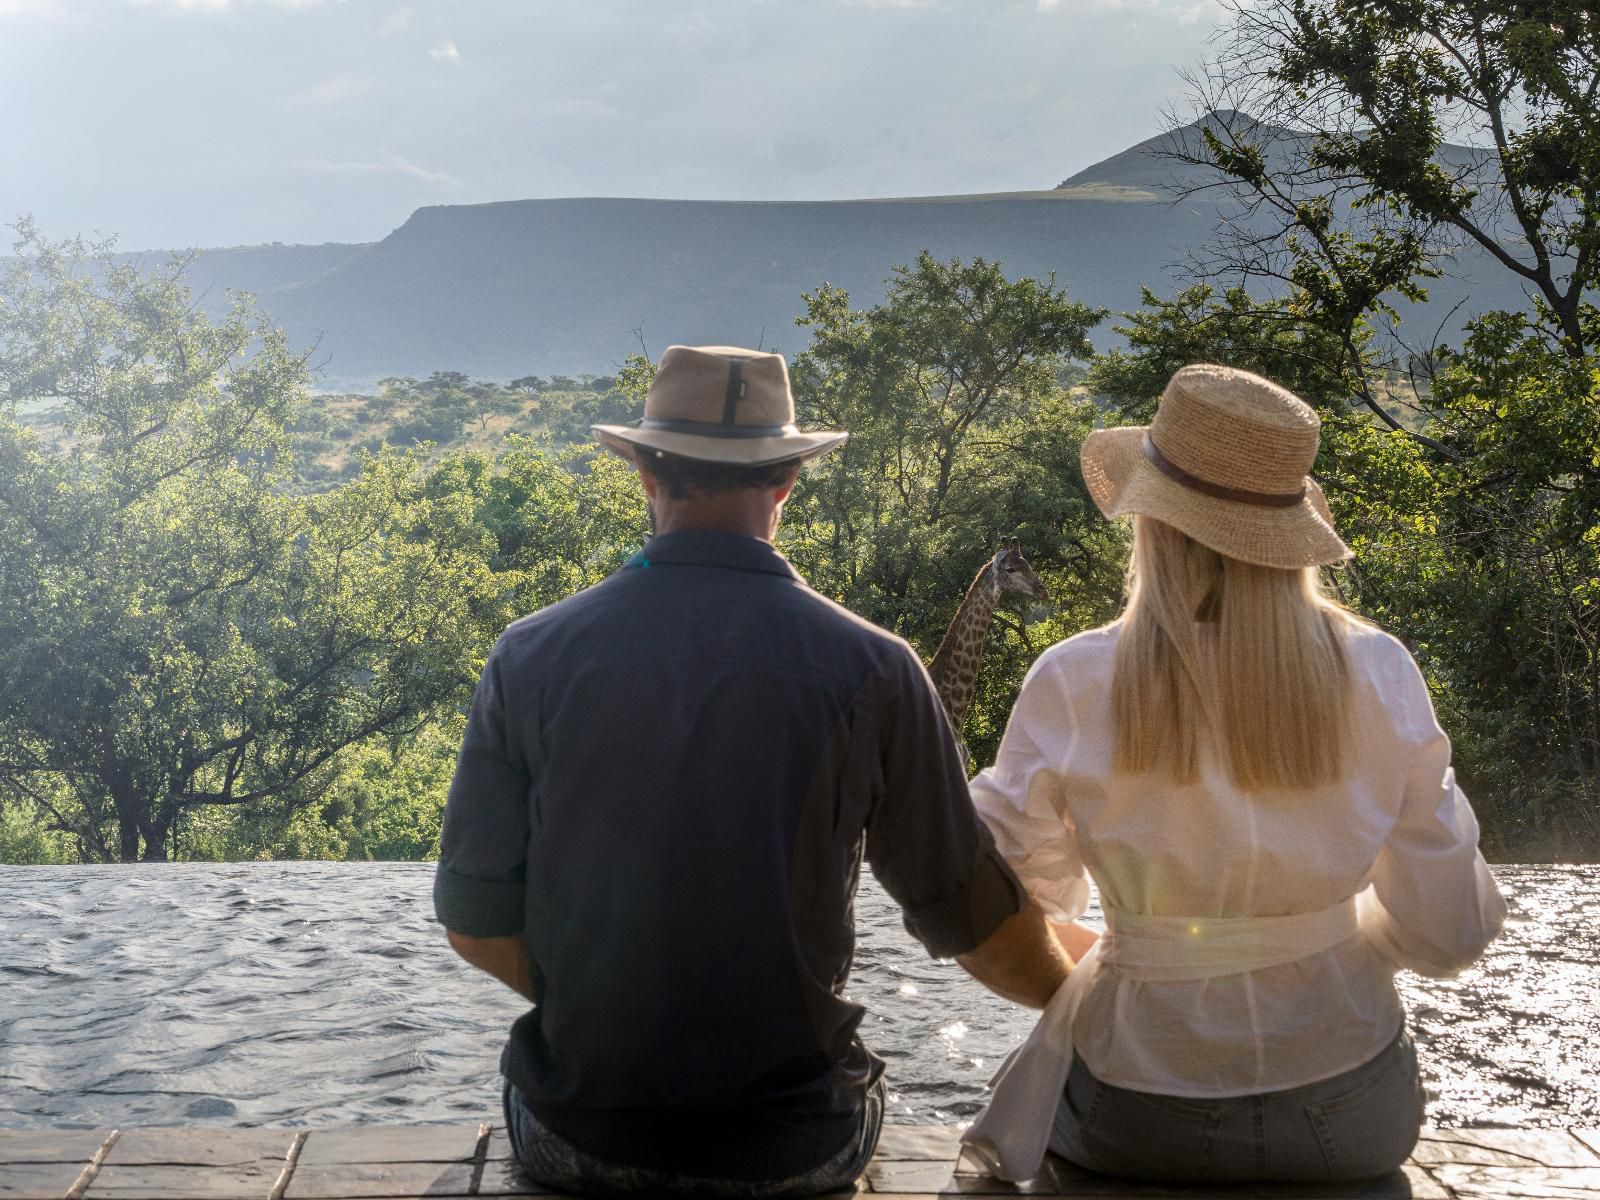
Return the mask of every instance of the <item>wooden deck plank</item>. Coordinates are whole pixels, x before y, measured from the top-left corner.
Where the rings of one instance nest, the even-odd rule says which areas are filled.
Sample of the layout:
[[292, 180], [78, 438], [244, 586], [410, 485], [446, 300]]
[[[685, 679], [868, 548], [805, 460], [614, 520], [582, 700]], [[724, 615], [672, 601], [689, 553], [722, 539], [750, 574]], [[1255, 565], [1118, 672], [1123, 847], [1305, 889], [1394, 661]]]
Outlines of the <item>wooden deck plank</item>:
[[102, 1173], [117, 1167], [148, 1166], [198, 1167], [259, 1167], [270, 1163], [274, 1172], [281, 1166], [295, 1138], [295, 1131], [288, 1129], [242, 1129], [203, 1127], [144, 1127], [126, 1129], [107, 1157]]
[[485, 1155], [486, 1161], [493, 1162], [498, 1160], [513, 1161], [515, 1157], [504, 1127], [496, 1125], [491, 1127]]
[[399, 1195], [441, 1197], [472, 1195], [474, 1164], [469, 1162], [407, 1162], [389, 1163], [373, 1162], [308, 1166], [300, 1165], [290, 1179], [285, 1196], [286, 1200], [353, 1200], [357, 1198], [385, 1198]]
[[118, 1166], [108, 1163], [102, 1167], [85, 1193], [87, 1200], [265, 1200], [278, 1176], [281, 1163], [268, 1162], [250, 1164], [200, 1165], [143, 1164]]
[[[128, 1129], [111, 1145], [83, 1197], [87, 1200], [265, 1200], [282, 1175], [287, 1177], [283, 1200], [409, 1200], [476, 1195], [529, 1199], [551, 1195], [520, 1174], [503, 1130], [485, 1125], [349, 1126], [307, 1131], [189, 1127]], [[1051, 1158], [1042, 1177], [1021, 1188], [985, 1177], [959, 1156], [958, 1132], [954, 1127], [888, 1125], [860, 1190], [899, 1197], [1028, 1195], [1073, 1200], [1130, 1200], [1135, 1197], [1247, 1197], [1253, 1200], [1340, 1200], [1360, 1197], [1429, 1200], [1600, 1198], [1600, 1130], [1485, 1129], [1425, 1131], [1412, 1163], [1385, 1179], [1346, 1185], [1292, 1185], [1202, 1189], [1158, 1186], [1098, 1176]], [[0, 1130], [0, 1200], [62, 1200], [109, 1135], [99, 1130]], [[286, 1154], [299, 1141], [298, 1155], [286, 1172]]]
[[1459, 1164], [1444, 1164], [1428, 1170], [1459, 1200], [1600, 1200], [1600, 1167], [1563, 1168], [1555, 1167], [1502, 1167]]
[[1268, 1200], [1389, 1200], [1451, 1200], [1450, 1193], [1420, 1165], [1408, 1163], [1400, 1170], [1376, 1179], [1339, 1184], [1324, 1183], [1253, 1185], [1249, 1194]]
[[886, 1125], [882, 1131], [874, 1157], [874, 1162], [905, 1161], [955, 1161], [960, 1151], [959, 1129], [952, 1126], [928, 1126]]
[[1012, 1195], [1110, 1197], [1193, 1195], [1162, 1186], [1120, 1180], [1094, 1174], [1053, 1158], [1047, 1158], [1039, 1177], [1022, 1185], [999, 1180], [973, 1170], [966, 1161], [882, 1161], [875, 1158], [866, 1171], [867, 1182], [874, 1193], [905, 1194], [933, 1193], [947, 1195]]
[[76, 1181], [82, 1169], [82, 1162], [0, 1162], [0, 1196], [8, 1200], [61, 1200]]
[[477, 1194], [498, 1197], [527, 1197], [556, 1195], [527, 1179], [516, 1162], [509, 1140], [503, 1127], [496, 1126], [491, 1129], [486, 1145], [484, 1166]]
[[1412, 1157], [1424, 1166], [1456, 1164], [1514, 1168], [1519, 1166], [1570, 1167], [1600, 1167], [1600, 1153], [1566, 1130], [1481, 1128], [1474, 1129], [1425, 1130]]
[[311, 1130], [299, 1159], [299, 1167], [373, 1163], [438, 1163], [471, 1162], [476, 1154], [480, 1131], [479, 1123], [455, 1125], [375, 1126], [352, 1126]]
[[477, 1195], [496, 1197], [544, 1197], [558, 1195], [529, 1180], [522, 1172], [514, 1159], [490, 1157], [486, 1162]]
[[281, 1174], [287, 1154], [297, 1138], [295, 1130], [196, 1127], [149, 1127], [124, 1130], [83, 1195], [93, 1200], [265, 1200]]
[[0, 1165], [74, 1162], [81, 1167], [94, 1155], [109, 1134], [110, 1130], [14, 1130], [0, 1129]]

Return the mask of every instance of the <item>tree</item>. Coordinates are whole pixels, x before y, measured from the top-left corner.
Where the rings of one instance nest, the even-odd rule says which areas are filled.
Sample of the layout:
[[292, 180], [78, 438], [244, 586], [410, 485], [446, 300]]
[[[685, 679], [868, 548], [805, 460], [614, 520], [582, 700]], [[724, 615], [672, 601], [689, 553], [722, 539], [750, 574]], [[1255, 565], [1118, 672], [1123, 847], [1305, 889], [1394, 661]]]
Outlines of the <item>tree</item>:
[[[1324, 488], [1338, 524], [1365, 561], [1384, 552], [1398, 530], [1430, 529], [1434, 489], [1419, 443], [1397, 437], [1352, 400], [1356, 387], [1343, 333], [1329, 331], [1283, 300], [1256, 300], [1240, 285], [1219, 294], [1211, 284], [1195, 284], [1169, 300], [1144, 290], [1144, 307], [1116, 328], [1126, 345], [1097, 356], [1084, 382], [1090, 392], [1115, 404], [1117, 418], [1132, 423], [1149, 422], [1165, 384], [1184, 365], [1208, 360], [1253, 371], [1284, 384], [1316, 409], [1323, 422], [1321, 446], [1314, 472]], [[1386, 411], [1405, 424], [1420, 418], [1408, 392], [1392, 380], [1375, 384]], [[1358, 330], [1356, 345], [1365, 352], [1369, 332]], [[1367, 367], [1364, 356], [1354, 370]]]
[[[306, 363], [243, 298], [217, 326], [191, 306], [177, 261], [146, 275], [101, 247], [49, 242], [23, 223], [16, 257], [0, 277], [0, 735], [0, 806], [29, 806], [93, 860], [164, 859], [172, 850], [182, 816], [209, 805], [309, 804], [329, 781], [344, 747], [414, 729], [464, 694], [481, 626], [500, 596], [470, 490], [429, 494], [415, 460], [394, 452], [368, 460], [358, 481], [307, 499], [290, 496], [286, 427], [304, 398]], [[19, 411], [59, 406], [67, 437], [62, 450], [47, 450], [18, 420]]]
[[[1227, 0], [1235, 22], [1219, 59], [1197, 81], [1196, 103], [1212, 115], [1175, 140], [1174, 158], [1219, 170], [1247, 201], [1228, 223], [1213, 266], [1224, 272], [1289, 284], [1299, 309], [1332, 332], [1353, 332], [1373, 316], [1395, 317], [1391, 297], [1419, 298], [1458, 250], [1473, 248], [1528, 288], [1531, 325], [1569, 358], [1585, 359], [1591, 351], [1591, 322], [1585, 318], [1600, 270], [1600, 18], [1590, 6], [1567, 0]], [[1354, 367], [1365, 357], [1353, 336], [1344, 347]], [[1357, 393], [1380, 420], [1385, 418], [1372, 393]], [[1447, 135], [1469, 142], [1469, 148], [1446, 146]]]
[[642, 545], [649, 532], [645, 498], [629, 463], [591, 443], [558, 451], [542, 450], [533, 440], [512, 435], [508, 450], [493, 464], [484, 455], [459, 458], [459, 467], [487, 472], [485, 499], [479, 519], [494, 539], [494, 563], [518, 583], [510, 602], [517, 612], [532, 612], [600, 581], [620, 567], [627, 556]]
[[[915, 265], [896, 269], [883, 303], [865, 311], [851, 310], [847, 293], [826, 284], [805, 299], [812, 342], [794, 364], [793, 377], [802, 421], [814, 427], [849, 429], [850, 441], [806, 472], [786, 509], [781, 544], [814, 586], [857, 612], [906, 636], [930, 657], [972, 578], [1003, 537], [1014, 535], [1057, 599], [1057, 619], [1039, 635], [1051, 639], [1108, 617], [1117, 600], [1123, 556], [1120, 536], [1098, 516], [1083, 489], [1077, 465], [1078, 448], [1097, 416], [1092, 402], [1057, 385], [1062, 362], [1090, 355], [1087, 334], [1104, 313], [1071, 301], [1051, 281], [1009, 280], [993, 262], [940, 262], [923, 253]], [[966, 732], [980, 759], [992, 751], [1022, 673], [1039, 648], [1020, 620], [1002, 613], [984, 671]]]
[[522, 413], [522, 400], [515, 391], [503, 388], [491, 382], [479, 382], [471, 385], [466, 391], [470, 399], [472, 415], [478, 421], [480, 431], [487, 431], [489, 419], [496, 416], [515, 417]]
[[[1430, 400], [1447, 441], [1461, 453], [1437, 465], [1437, 549], [1431, 570], [1410, 593], [1413, 627], [1450, 690], [1450, 703], [1474, 734], [1465, 755], [1472, 778], [1488, 782], [1495, 803], [1494, 832], [1507, 842], [1532, 844], [1545, 854], [1591, 853], [1600, 843], [1600, 369], [1593, 355], [1579, 360], [1561, 350], [1523, 314], [1493, 314], [1476, 322], [1463, 347], [1439, 355]], [[1591, 346], [1600, 330], [1594, 307], [1583, 307], [1584, 337]]]
[[336, 776], [312, 804], [295, 804], [278, 797], [247, 806], [197, 810], [184, 824], [184, 852], [195, 860], [224, 861], [247, 859], [332, 859], [348, 861], [421, 861], [436, 855], [446, 796], [461, 743], [465, 715], [455, 710], [402, 737], [373, 739], [342, 751]]

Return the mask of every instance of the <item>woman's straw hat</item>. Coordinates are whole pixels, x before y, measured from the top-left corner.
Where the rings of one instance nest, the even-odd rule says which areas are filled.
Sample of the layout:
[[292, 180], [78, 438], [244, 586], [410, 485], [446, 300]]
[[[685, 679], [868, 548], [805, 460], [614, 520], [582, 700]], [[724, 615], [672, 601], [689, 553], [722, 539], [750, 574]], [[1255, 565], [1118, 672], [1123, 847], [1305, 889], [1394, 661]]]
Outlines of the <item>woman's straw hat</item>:
[[692, 347], [676, 345], [667, 348], [659, 363], [645, 403], [644, 416], [637, 426], [594, 425], [591, 432], [605, 445], [631, 460], [640, 447], [698, 460], [753, 466], [815, 457], [846, 441], [846, 432], [801, 432], [794, 423], [794, 405], [784, 358], [780, 354], [723, 346]]
[[1093, 431], [1080, 452], [1084, 479], [1095, 502], [1108, 518], [1137, 512], [1161, 520], [1220, 553], [1250, 563], [1286, 569], [1326, 564], [1348, 558], [1351, 552], [1333, 528], [1322, 490], [1307, 474], [1317, 454], [1320, 421], [1312, 409], [1287, 389], [1250, 372], [1218, 365], [1189, 365], [1176, 372], [1164, 391], [1151, 425]]

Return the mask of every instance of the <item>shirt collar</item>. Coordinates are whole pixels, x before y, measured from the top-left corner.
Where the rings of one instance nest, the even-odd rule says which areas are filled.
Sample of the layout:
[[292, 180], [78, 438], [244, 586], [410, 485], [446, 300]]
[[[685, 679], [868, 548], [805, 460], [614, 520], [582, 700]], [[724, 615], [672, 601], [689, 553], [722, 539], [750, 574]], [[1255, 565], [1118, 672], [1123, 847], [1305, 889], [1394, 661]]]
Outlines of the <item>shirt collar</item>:
[[651, 537], [642, 549], [628, 560], [627, 566], [646, 566], [661, 564], [707, 566], [770, 573], [801, 581], [801, 576], [769, 542], [750, 536], [711, 530], [687, 530]]

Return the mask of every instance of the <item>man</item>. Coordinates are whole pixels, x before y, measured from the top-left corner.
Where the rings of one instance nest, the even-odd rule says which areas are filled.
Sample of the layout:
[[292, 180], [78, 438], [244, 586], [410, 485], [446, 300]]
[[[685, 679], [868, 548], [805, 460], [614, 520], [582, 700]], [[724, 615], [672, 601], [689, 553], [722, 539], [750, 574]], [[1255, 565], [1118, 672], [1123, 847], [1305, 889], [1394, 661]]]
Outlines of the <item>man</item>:
[[846, 433], [798, 431], [783, 357], [728, 347], [670, 347], [662, 357], [639, 427], [595, 426], [600, 441], [633, 461], [651, 504], [655, 536], [615, 576], [509, 627], [482, 673], [448, 802], [435, 887], [435, 909], [460, 955], [513, 987], [534, 1005], [514, 1026], [502, 1058], [507, 1126], [519, 1159], [538, 1182], [572, 1191], [776, 1197], [813, 1194], [853, 1183], [873, 1153], [884, 1108], [882, 1065], [855, 1036], [863, 1011], [842, 997], [853, 950], [853, 903], [862, 853], [905, 913], [906, 926], [934, 956], [953, 956], [1000, 995], [1042, 1007], [1071, 965], [974, 814], [956, 748], [929, 677], [909, 646], [812, 592], [770, 543], [802, 462], [844, 442]]

